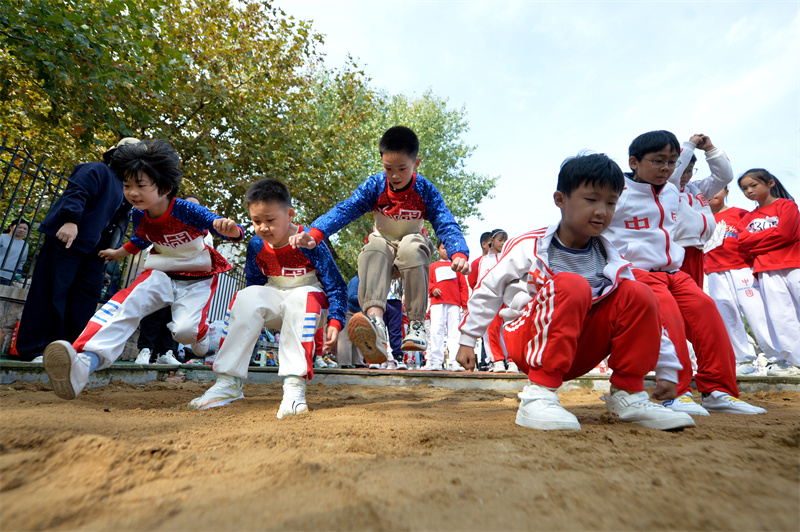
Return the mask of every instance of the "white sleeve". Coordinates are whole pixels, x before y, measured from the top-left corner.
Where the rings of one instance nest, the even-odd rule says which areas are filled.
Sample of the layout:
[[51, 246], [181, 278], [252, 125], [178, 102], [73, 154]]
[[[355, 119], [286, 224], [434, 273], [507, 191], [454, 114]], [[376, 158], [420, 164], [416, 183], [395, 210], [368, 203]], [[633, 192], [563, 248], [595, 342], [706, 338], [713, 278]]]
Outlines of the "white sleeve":
[[661, 343], [658, 361], [655, 370], [657, 380], [663, 380], [671, 382], [678, 383], [678, 373], [683, 367], [678, 358], [674, 345], [668, 336], [666, 330], [662, 327]]
[[711, 171], [711, 175], [701, 180], [691, 181], [708, 200], [726, 187], [734, 179], [733, 170], [730, 162], [724, 151], [718, 148], [715, 148], [705, 153], [707, 163]]
[[673, 172], [668, 181], [676, 186], [680, 192], [681, 189], [680, 181], [684, 171], [690, 163], [696, 147], [694, 143], [688, 141], [683, 143], [678, 161]]
[[460, 345], [474, 347], [477, 339], [483, 336], [503, 304], [506, 287], [516, 281], [526, 278], [532, 266], [534, 256], [532, 250], [537, 237], [519, 240], [510, 248], [504, 249], [504, 253], [497, 264], [480, 280], [468, 302], [467, 312], [462, 320]]

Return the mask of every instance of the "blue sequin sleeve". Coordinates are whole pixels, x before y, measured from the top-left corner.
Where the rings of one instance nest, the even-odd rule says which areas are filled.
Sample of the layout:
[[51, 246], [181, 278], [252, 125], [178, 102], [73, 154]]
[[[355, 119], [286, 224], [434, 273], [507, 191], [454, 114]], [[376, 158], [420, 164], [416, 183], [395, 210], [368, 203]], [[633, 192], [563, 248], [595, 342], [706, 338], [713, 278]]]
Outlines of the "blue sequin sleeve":
[[460, 227], [446, 205], [443, 197], [436, 187], [428, 180], [418, 175], [415, 185], [416, 190], [426, 204], [425, 218], [429, 220], [439, 240], [444, 243], [447, 253], [451, 257], [456, 253], [461, 253], [469, 259], [469, 249]]
[[253, 236], [249, 242], [246, 253], [245, 271], [246, 281], [246, 286], [257, 285], [264, 286], [267, 282], [267, 276], [264, 275], [257, 263], [256, 258], [264, 245], [263, 240], [257, 236]]
[[136, 232], [143, 216], [144, 216], [144, 212], [137, 209], [132, 209], [131, 213], [132, 229], [132, 235], [129, 241], [130, 243], [140, 250], [146, 249], [153, 244], [152, 243], [137, 236]]
[[355, 190], [349, 198], [339, 203], [326, 213], [318, 218], [310, 226], [320, 231], [327, 237], [331, 236], [347, 225], [365, 214], [373, 211], [378, 200], [380, 193], [386, 188], [386, 181], [384, 172], [370, 177]]
[[202, 230], [207, 230], [224, 239], [239, 243], [243, 238], [244, 234], [242, 226], [237, 224], [240, 234], [239, 238], [229, 238], [217, 232], [213, 226], [213, 222], [217, 219], [223, 218], [204, 207], [188, 201], [176, 198], [171, 211], [172, 216], [181, 221], [187, 224]]
[[302, 252], [310, 261], [316, 270], [329, 302], [329, 320], [336, 319], [344, 327], [347, 308], [347, 287], [329, 249], [324, 242], [310, 250], [299, 248]]

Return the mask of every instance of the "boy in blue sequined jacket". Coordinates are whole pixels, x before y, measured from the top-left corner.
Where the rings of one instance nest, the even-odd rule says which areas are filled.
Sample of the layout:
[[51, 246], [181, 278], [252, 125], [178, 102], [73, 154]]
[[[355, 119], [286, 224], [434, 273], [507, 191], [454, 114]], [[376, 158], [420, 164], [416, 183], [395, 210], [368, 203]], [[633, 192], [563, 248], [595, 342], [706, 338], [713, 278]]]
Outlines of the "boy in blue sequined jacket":
[[347, 199], [313, 222], [309, 231], [296, 234], [288, 240], [292, 246], [311, 249], [348, 224], [371, 211], [374, 215], [374, 227], [358, 257], [359, 301], [363, 312], [353, 316], [348, 325], [348, 336], [369, 363], [381, 363], [389, 359], [389, 368], [393, 366], [388, 346], [388, 335], [383, 318], [392, 277], [396, 272], [403, 278], [405, 289], [405, 304], [410, 324], [402, 345], [404, 351], [425, 351], [427, 344], [423, 320], [426, 313], [430, 258], [434, 250], [430, 241], [423, 233], [423, 220], [429, 220], [453, 262], [453, 271], [469, 274], [468, 248], [459, 226], [447, 207], [440, 193], [432, 183], [415, 172], [422, 160], [418, 158], [419, 140], [412, 130], [403, 126], [395, 126], [386, 131], [380, 140], [379, 147], [384, 171], [370, 177]]

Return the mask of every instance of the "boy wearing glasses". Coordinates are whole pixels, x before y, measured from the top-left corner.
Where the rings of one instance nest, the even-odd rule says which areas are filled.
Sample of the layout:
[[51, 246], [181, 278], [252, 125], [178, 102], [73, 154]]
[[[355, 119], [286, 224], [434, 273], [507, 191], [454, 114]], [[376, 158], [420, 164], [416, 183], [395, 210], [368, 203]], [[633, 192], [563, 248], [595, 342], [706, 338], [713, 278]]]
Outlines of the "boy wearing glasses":
[[[652, 288], [658, 300], [663, 324], [674, 345], [683, 368], [678, 374], [677, 399], [663, 402], [666, 407], [694, 415], [709, 415], [708, 411], [742, 414], [759, 414], [767, 412], [738, 399], [738, 389], [735, 371], [735, 356], [723, 322], [712, 299], [702, 291], [689, 275], [680, 271], [685, 250], [675, 242], [680, 202], [680, 179], [693, 154], [688, 149], [681, 153], [678, 139], [670, 132], [661, 130], [642, 134], [633, 141], [629, 148], [629, 163], [632, 173], [626, 174], [624, 190], [616, 207], [616, 212], [605, 234], [626, 260], [631, 262], [636, 279]], [[688, 336], [694, 347], [698, 366], [695, 383], [702, 396], [702, 406], [694, 402], [691, 390], [692, 368], [686, 341]]]

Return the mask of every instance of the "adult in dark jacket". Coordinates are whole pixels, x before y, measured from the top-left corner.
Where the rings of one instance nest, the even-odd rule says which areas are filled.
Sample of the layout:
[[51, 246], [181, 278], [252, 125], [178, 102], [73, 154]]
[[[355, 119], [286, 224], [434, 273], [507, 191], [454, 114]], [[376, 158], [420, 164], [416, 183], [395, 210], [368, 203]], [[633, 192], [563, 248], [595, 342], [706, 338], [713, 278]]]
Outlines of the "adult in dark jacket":
[[[109, 241], [120, 234], [114, 228], [120, 218], [127, 215], [123, 200], [122, 183], [108, 167], [116, 147], [103, 154], [104, 162], [80, 164], [73, 169], [67, 187], [62, 195], [51, 208], [38, 230], [46, 235], [37, 259], [28, 294], [21, 318], [16, 347], [20, 360], [31, 360], [40, 355], [48, 344], [56, 340], [75, 341], [96, 310], [102, 287], [104, 261], [97, 253], [113, 244]], [[138, 142], [138, 139], [124, 138], [117, 146]]]

